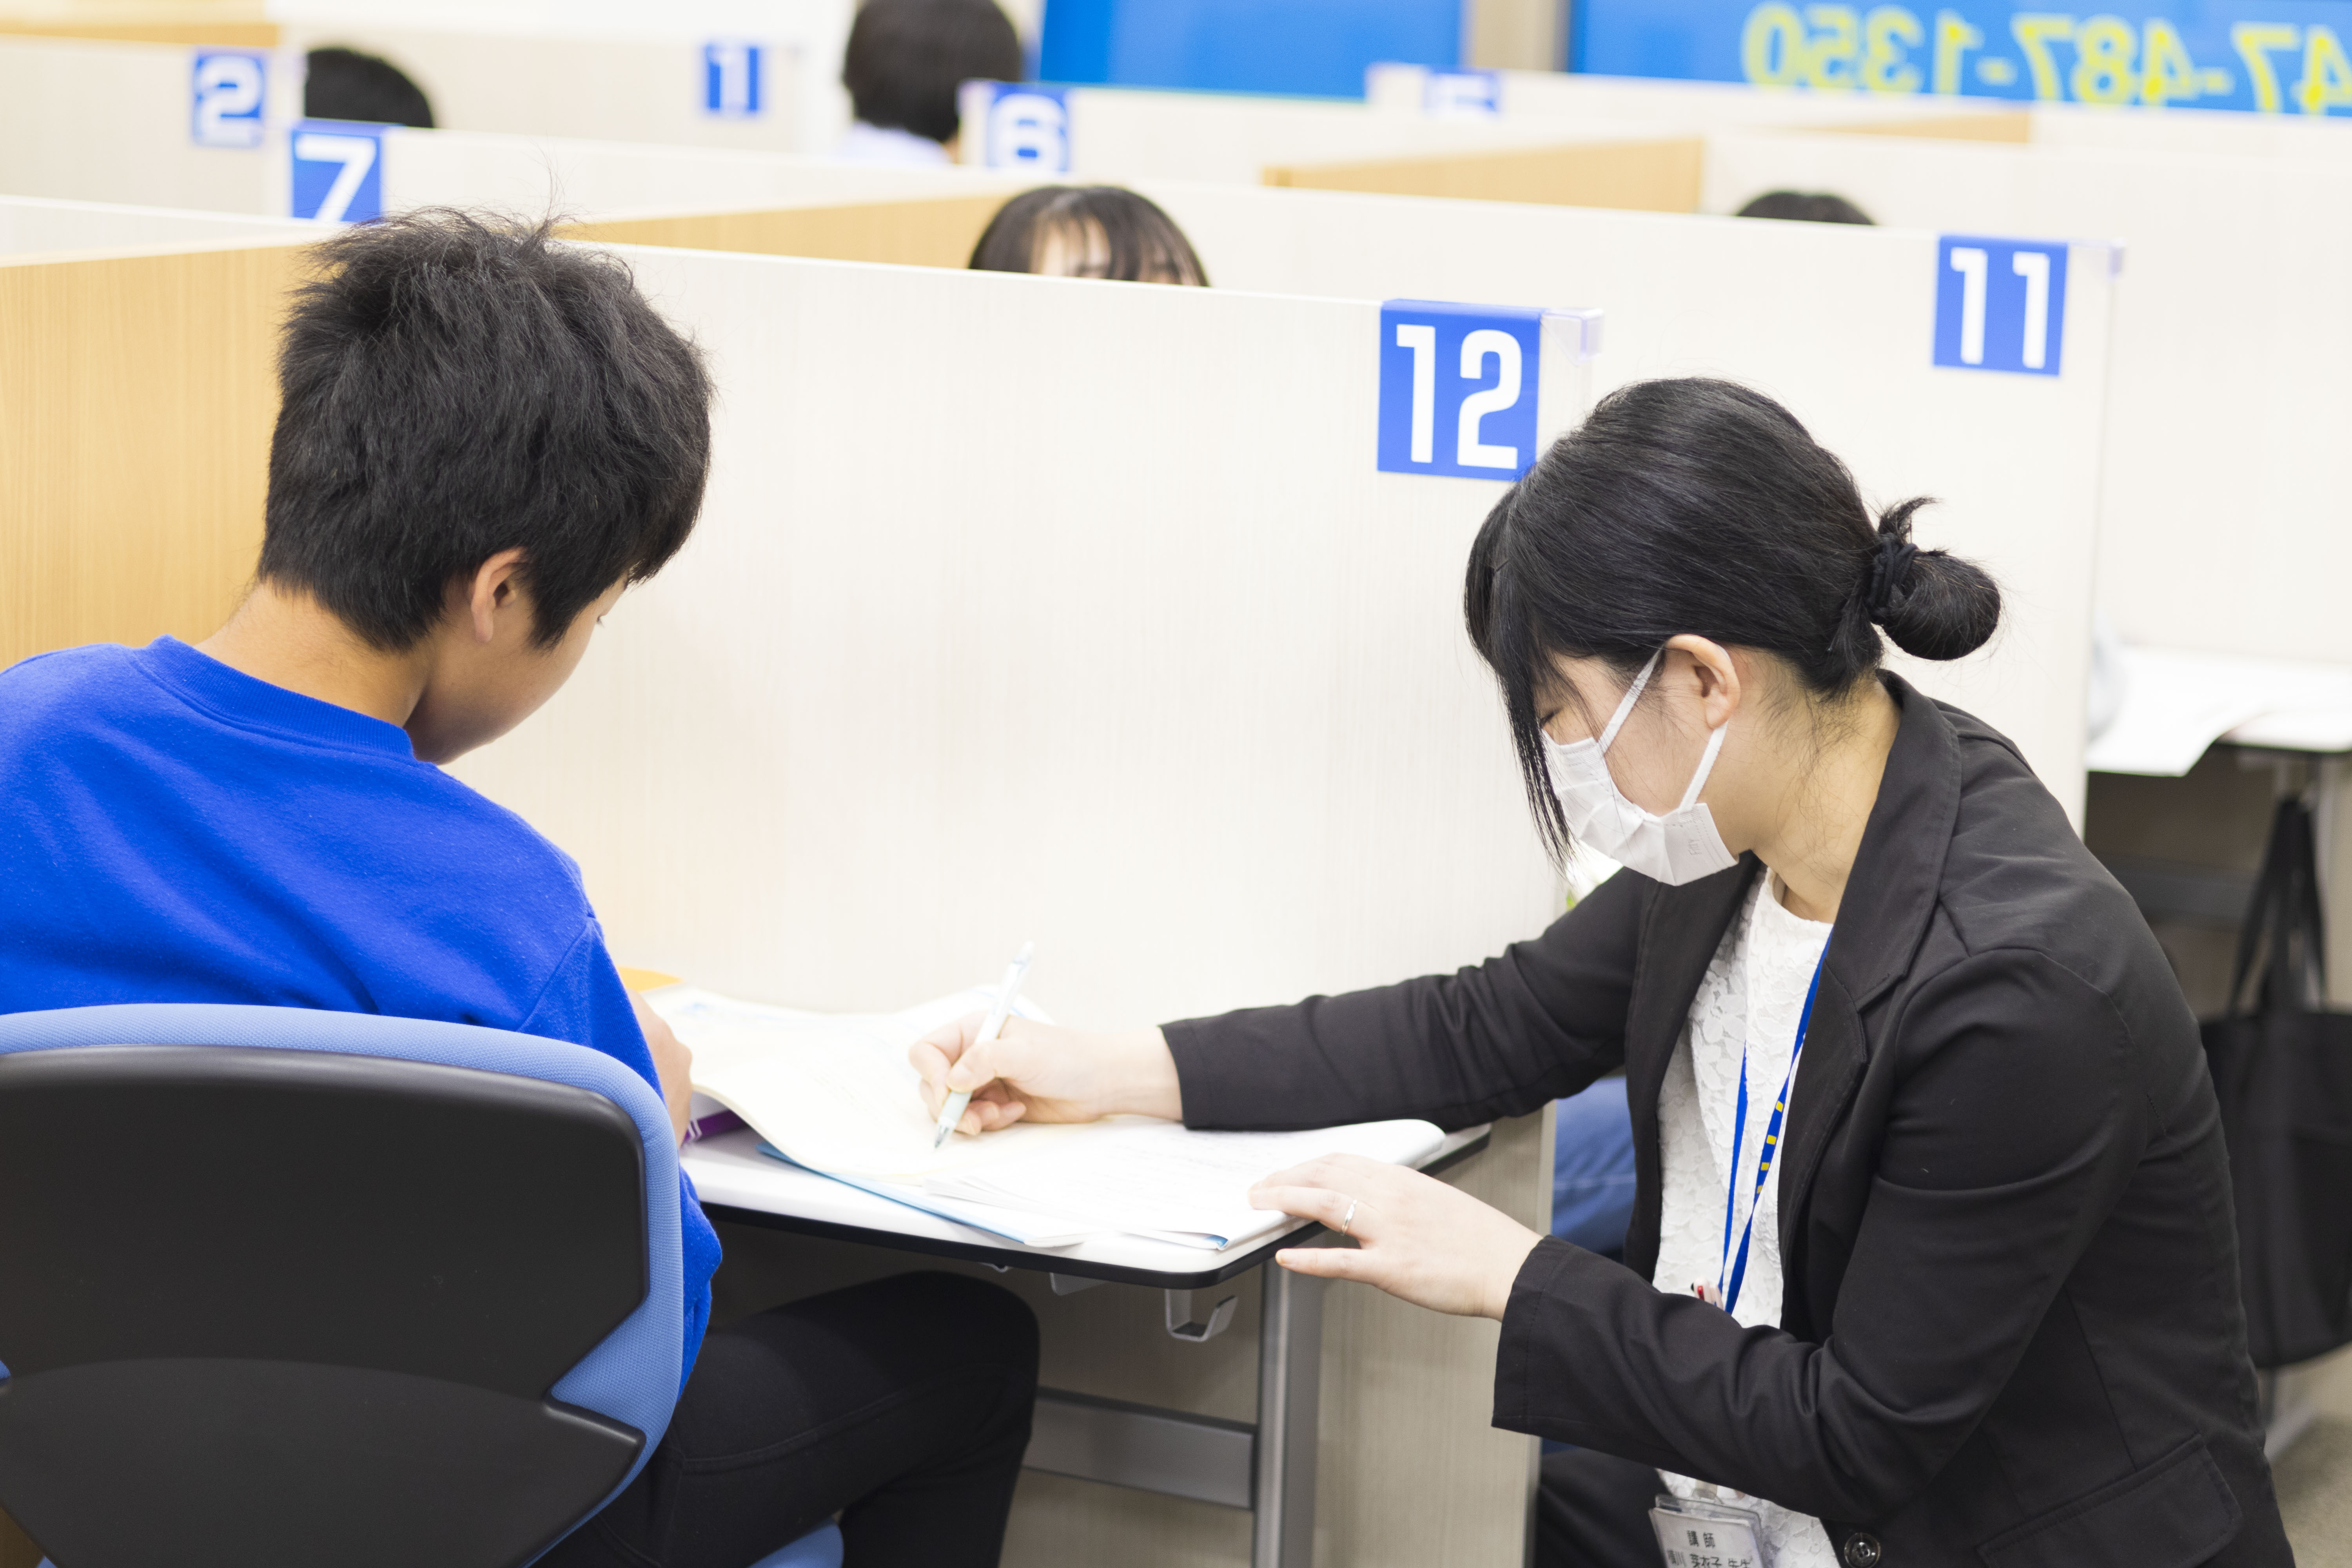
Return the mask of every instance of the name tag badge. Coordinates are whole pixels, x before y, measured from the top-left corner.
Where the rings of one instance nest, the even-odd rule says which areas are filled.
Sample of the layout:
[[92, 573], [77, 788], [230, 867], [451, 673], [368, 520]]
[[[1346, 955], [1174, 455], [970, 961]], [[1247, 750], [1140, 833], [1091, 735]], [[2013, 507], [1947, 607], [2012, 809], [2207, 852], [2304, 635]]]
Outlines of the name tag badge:
[[1770, 1557], [1764, 1542], [1760, 1515], [1755, 1510], [1661, 1495], [1650, 1514], [1666, 1568], [1771, 1568]]

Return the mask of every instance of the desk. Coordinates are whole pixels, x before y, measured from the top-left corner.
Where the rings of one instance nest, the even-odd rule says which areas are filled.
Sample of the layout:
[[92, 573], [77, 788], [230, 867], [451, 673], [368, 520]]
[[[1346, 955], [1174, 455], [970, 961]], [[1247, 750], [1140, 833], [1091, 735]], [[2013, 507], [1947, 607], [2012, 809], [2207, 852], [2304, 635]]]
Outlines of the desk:
[[[1034, 1468], [1251, 1510], [1253, 1568], [1309, 1568], [1313, 1559], [1324, 1280], [1291, 1274], [1271, 1261], [1276, 1250], [1328, 1239], [1321, 1226], [1298, 1220], [1267, 1237], [1214, 1253], [1141, 1237], [1107, 1237], [1061, 1248], [1023, 1247], [759, 1154], [757, 1134], [742, 1130], [696, 1142], [681, 1159], [713, 1218], [836, 1240], [1046, 1273], [1059, 1295], [1110, 1281], [1167, 1290], [1166, 1328], [1177, 1338], [1206, 1340], [1221, 1331], [1234, 1310], [1230, 1296], [1196, 1315], [1192, 1294], [1263, 1269], [1256, 1422], [1246, 1424], [1043, 1389], [1027, 1462]], [[1491, 1130], [1480, 1127], [1452, 1134], [1420, 1168], [1433, 1174], [1487, 1147]]]

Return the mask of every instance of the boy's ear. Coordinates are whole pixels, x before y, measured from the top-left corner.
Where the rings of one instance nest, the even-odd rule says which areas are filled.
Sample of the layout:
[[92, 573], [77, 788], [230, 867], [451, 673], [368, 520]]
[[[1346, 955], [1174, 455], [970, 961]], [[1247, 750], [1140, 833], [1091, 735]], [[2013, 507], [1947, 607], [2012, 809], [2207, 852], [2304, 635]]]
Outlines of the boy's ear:
[[464, 612], [471, 635], [478, 643], [488, 645], [497, 640], [501, 623], [520, 615], [527, 634], [532, 611], [521, 573], [527, 552], [520, 547], [512, 547], [491, 555], [478, 567], [469, 581], [457, 585], [464, 597]]

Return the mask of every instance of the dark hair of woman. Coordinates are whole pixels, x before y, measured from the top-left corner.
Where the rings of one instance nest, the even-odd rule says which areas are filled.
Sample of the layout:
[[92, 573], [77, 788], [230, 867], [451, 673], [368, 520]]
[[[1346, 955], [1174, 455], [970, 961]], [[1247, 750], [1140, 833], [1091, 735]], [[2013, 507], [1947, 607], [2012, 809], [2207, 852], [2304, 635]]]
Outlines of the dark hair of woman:
[[1825, 223], [1872, 226], [1874, 221], [1850, 201], [1832, 194], [1778, 190], [1759, 195], [1742, 207], [1736, 216], [1742, 217]]
[[1525, 786], [1547, 847], [1558, 857], [1568, 850], [1565, 823], [1547, 775], [1539, 704], [1563, 695], [1590, 719], [1607, 709], [1569, 688], [1554, 659], [1598, 657], [1628, 680], [1668, 639], [1685, 633], [1776, 657], [1814, 700], [1833, 704], [1881, 667], [1880, 627], [1904, 652], [1934, 661], [1959, 658], [1984, 645], [1998, 626], [2001, 597], [1991, 577], [1973, 563], [1911, 542], [1911, 519], [1927, 500], [1906, 500], [1873, 519], [1846, 468], [1780, 405], [1754, 390], [1717, 379], [1685, 378], [1633, 383], [1600, 400], [1582, 425], [1557, 442], [1491, 510], [1472, 547], [1464, 598], [1469, 636], [1501, 686]]
[[420, 129], [434, 129], [434, 117], [427, 97], [409, 77], [385, 58], [341, 47], [328, 47], [309, 51], [304, 89], [305, 117], [394, 124]]
[[851, 97], [856, 119], [878, 128], [897, 128], [943, 144], [960, 131], [959, 91], [961, 82], [973, 79], [1019, 81], [1025, 73], [1024, 57], [1013, 25], [995, 0], [866, 0], [856, 12], [846, 46], [842, 80]]
[[443, 618], [448, 584], [504, 549], [522, 547], [538, 647], [553, 646], [590, 604], [617, 582], [648, 579], [686, 542], [700, 507], [709, 459], [710, 384], [698, 352], [642, 298], [624, 261], [597, 250], [554, 242], [551, 219], [528, 224], [457, 211], [426, 209], [351, 227], [311, 249], [314, 275], [295, 289], [278, 358], [281, 400], [272, 440], [259, 578], [309, 593], [375, 648], [411, 647]]
[[1015, 196], [1000, 208], [977, 243], [969, 265], [971, 269], [1034, 273], [1198, 286], [1208, 285], [1204, 268], [1183, 233], [1160, 207], [1133, 191], [1108, 185], [1086, 187], [1045, 186]]

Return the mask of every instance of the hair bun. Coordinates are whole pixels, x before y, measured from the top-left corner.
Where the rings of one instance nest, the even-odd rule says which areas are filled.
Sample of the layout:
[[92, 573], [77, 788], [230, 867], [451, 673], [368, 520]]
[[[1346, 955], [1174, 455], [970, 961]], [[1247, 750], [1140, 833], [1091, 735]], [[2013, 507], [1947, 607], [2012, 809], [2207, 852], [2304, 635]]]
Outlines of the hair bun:
[[1877, 624], [1903, 652], [1931, 660], [1955, 660], [1981, 647], [1997, 629], [2000, 608], [2000, 593], [1991, 577], [1978, 565], [1938, 550], [1923, 551], [1910, 542], [1911, 518], [1928, 500], [1916, 497], [1886, 510], [1879, 521], [1877, 543], [1857, 593], [1868, 619]]

